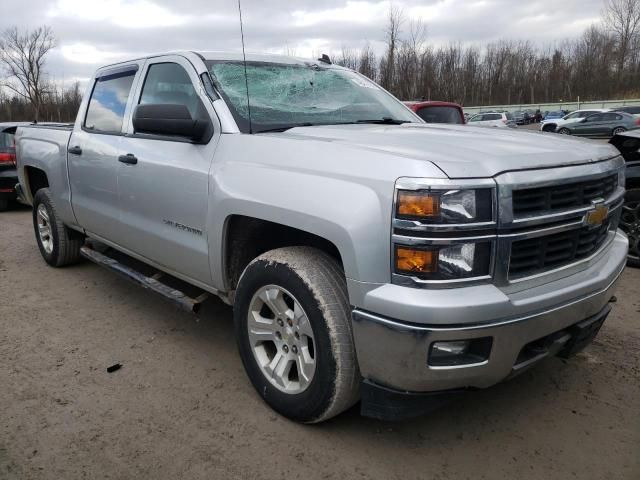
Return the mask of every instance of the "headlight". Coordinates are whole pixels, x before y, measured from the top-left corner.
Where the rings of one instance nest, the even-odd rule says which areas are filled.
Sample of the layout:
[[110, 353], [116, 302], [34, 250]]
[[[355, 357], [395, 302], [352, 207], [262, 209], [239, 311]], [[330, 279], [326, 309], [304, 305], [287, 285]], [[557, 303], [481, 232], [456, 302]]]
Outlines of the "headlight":
[[443, 190], [418, 190], [414, 191], [408, 190], [399, 190], [397, 195], [396, 208], [396, 218], [410, 220], [418, 220], [425, 223], [444, 224], [454, 224], [487, 222], [493, 220], [493, 212], [492, 189], [484, 188], [483, 189]]
[[491, 242], [481, 242], [477, 243], [459, 243], [441, 246], [432, 246], [424, 248], [419, 248], [404, 246], [395, 246], [395, 269], [397, 274], [410, 275], [425, 280], [452, 280], [487, 276], [490, 272]]

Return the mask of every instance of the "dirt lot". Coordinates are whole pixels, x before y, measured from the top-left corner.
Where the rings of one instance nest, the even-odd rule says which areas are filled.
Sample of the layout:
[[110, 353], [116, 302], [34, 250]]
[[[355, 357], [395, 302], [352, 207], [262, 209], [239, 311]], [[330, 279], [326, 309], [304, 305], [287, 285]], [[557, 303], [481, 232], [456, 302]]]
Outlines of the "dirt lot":
[[[618, 292], [619, 301], [592, 347], [566, 363], [554, 358], [511, 382], [472, 394], [430, 416], [408, 422], [388, 424], [360, 417], [356, 408], [325, 424], [305, 427], [287, 421], [270, 411], [253, 391], [243, 371], [233, 339], [231, 309], [215, 299], [206, 306], [198, 318], [176, 310], [161, 299], [90, 263], [62, 269], [48, 268], [37, 251], [28, 209], [0, 214], [0, 479], [258, 478], [271, 479], [361, 478], [442, 479], [640, 479], [640, 270], [627, 269]], [[123, 369], [108, 375], [106, 367], [119, 361]]]

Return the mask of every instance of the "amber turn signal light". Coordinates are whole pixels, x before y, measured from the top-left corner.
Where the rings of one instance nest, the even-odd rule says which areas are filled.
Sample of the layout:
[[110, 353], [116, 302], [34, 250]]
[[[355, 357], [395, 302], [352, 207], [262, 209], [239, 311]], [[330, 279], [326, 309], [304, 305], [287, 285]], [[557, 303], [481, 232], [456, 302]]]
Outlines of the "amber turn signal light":
[[438, 252], [433, 250], [416, 250], [402, 247], [398, 247], [396, 250], [396, 271], [414, 273], [435, 273], [437, 269]]
[[440, 213], [440, 202], [439, 196], [431, 194], [417, 192], [401, 191], [398, 193], [397, 208], [397, 214], [401, 216], [414, 217], [430, 217], [432, 218], [439, 217]]

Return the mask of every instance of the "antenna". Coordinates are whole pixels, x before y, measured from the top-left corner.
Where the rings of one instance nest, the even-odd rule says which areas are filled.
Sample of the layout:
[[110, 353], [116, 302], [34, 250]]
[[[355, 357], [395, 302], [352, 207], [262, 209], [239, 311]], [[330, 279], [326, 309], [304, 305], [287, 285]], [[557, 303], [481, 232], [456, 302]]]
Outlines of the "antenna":
[[252, 126], [249, 93], [246, 58], [243, 28], [243, 24], [241, 6], [241, 2], [242, 1], [238, 0], [238, 4], [240, 24], [242, 45], [243, 60], [245, 80], [245, 84], [247, 96], [247, 103], [249, 122], [249, 133], [252, 134]]

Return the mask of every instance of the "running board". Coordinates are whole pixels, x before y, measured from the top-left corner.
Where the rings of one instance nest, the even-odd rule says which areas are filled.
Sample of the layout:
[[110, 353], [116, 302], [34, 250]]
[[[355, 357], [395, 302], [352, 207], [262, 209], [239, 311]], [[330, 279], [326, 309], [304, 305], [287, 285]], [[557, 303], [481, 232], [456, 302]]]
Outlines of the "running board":
[[182, 309], [189, 312], [197, 313], [203, 301], [210, 295], [206, 292], [195, 298], [190, 297], [181, 291], [173, 288], [157, 280], [162, 277], [162, 274], [157, 273], [150, 277], [143, 274], [95, 250], [89, 246], [86, 245], [81, 247], [80, 252], [82, 256], [91, 261], [123, 276], [144, 288], [148, 289], [155, 293], [176, 304]]

